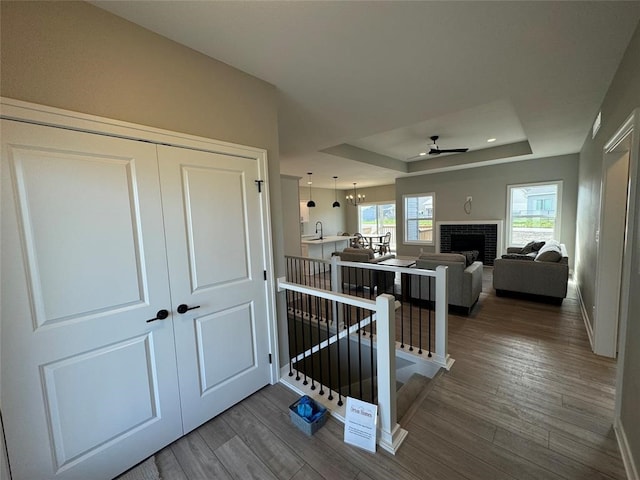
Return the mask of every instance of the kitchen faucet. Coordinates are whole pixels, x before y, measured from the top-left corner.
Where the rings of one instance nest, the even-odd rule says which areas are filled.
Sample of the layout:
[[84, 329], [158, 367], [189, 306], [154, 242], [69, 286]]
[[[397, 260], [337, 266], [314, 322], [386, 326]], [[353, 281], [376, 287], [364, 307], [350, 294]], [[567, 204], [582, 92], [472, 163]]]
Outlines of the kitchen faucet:
[[318, 234], [318, 223], [320, 226], [320, 235], [319, 239], [322, 239], [323, 237], [323, 228], [322, 223], [321, 221], [317, 221], [315, 225], [315, 233]]

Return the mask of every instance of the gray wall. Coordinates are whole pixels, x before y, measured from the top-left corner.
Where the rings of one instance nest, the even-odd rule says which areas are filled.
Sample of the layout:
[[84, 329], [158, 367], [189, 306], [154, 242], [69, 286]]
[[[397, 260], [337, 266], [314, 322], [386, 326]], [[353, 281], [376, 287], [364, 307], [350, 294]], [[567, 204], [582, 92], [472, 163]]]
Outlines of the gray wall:
[[[408, 194], [435, 193], [435, 221], [492, 220], [504, 220], [506, 229], [507, 185], [522, 183], [563, 180], [563, 193], [561, 217], [561, 234], [559, 240], [566, 245], [570, 258], [570, 264], [575, 251], [575, 222], [577, 197], [578, 155], [574, 154], [463, 170], [401, 178], [396, 180], [396, 198], [397, 218], [402, 218], [403, 213], [402, 196]], [[418, 256], [421, 246], [403, 245], [404, 227], [400, 222], [398, 226], [398, 237], [397, 255]], [[468, 195], [473, 197], [471, 214], [467, 215], [464, 210], [464, 204]], [[421, 247], [428, 251], [434, 251], [434, 247]]]
[[[346, 230], [345, 215], [346, 205], [345, 207], [344, 196], [341, 197], [339, 189], [337, 198], [342, 206], [334, 208], [332, 206], [335, 200], [335, 194], [333, 189], [312, 188], [311, 197], [314, 201], [317, 207], [309, 208], [309, 222], [302, 223], [302, 234], [311, 234], [315, 233], [315, 223], [321, 220], [324, 235], [335, 235]], [[299, 187], [300, 202], [307, 202], [309, 199], [309, 189], [307, 185]]]
[[284, 251], [284, 255], [301, 256], [301, 248], [300, 239], [301, 229], [299, 203], [299, 182], [300, 178], [295, 176], [281, 175], [281, 191], [283, 223]]
[[[267, 150], [275, 267], [277, 276], [284, 274], [283, 244], [277, 120], [277, 91], [272, 85], [194, 51], [84, 2], [13, 2], [1, 1], [1, 55], [0, 92], [2, 96], [225, 141], [263, 148]], [[283, 308], [278, 308], [281, 344], [286, 349], [286, 321]], [[283, 296], [278, 296], [278, 306], [282, 305]], [[281, 359], [286, 359], [286, 352], [281, 352]]]
[[[597, 248], [593, 237], [599, 221], [599, 207], [604, 145], [632, 112], [634, 108], [640, 108], [640, 24], [639, 24], [614, 77], [601, 106], [602, 118], [602, 125], [595, 138], [587, 137], [580, 153], [577, 233], [576, 278], [589, 320], [593, 326], [592, 313], [595, 297]], [[631, 451], [635, 452], [636, 469], [640, 470], [640, 422], [638, 418], [638, 405], [640, 405], [640, 312], [635, 301], [635, 309], [629, 312], [624, 358], [618, 359], [624, 366], [623, 389], [617, 393], [621, 398], [620, 420], [625, 430]], [[638, 242], [637, 232], [627, 240]], [[637, 291], [631, 291], [631, 297], [637, 296]], [[631, 250], [637, 250], [637, 245], [633, 245]]]

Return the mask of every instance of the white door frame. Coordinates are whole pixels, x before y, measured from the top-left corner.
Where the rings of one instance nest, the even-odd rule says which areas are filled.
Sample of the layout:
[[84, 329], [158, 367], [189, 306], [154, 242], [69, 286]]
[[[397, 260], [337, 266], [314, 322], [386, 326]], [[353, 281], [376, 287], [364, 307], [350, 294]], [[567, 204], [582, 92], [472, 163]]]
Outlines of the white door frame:
[[[270, 380], [273, 385], [279, 380], [279, 358], [274, 269], [269, 190], [267, 154], [265, 149], [251, 147], [129, 123], [71, 111], [0, 97], [0, 118], [30, 123], [64, 128], [73, 130], [174, 146], [184, 148], [224, 154], [239, 157], [254, 159], [258, 162], [259, 180], [263, 181], [261, 185], [260, 207], [264, 268], [266, 272], [265, 291], [267, 306], [269, 345], [272, 361], [270, 368]], [[3, 451], [0, 454], [0, 474], [7, 470], [4, 442], [0, 442]]]
[[602, 177], [600, 195], [600, 210], [598, 231], [596, 235], [598, 246], [597, 250], [596, 281], [593, 336], [593, 349], [596, 354], [613, 358], [618, 355], [618, 335], [620, 323], [620, 305], [622, 293], [622, 279], [624, 248], [629, 231], [627, 227], [629, 203], [632, 197], [630, 189], [631, 137], [634, 128], [631, 116], [603, 147]]
[[[640, 108], [636, 108], [605, 146], [605, 151], [613, 150], [626, 140], [625, 148], [629, 147], [629, 201], [627, 205], [627, 222], [626, 229], [627, 233], [623, 256], [622, 285], [620, 299], [620, 320], [618, 344], [619, 348], [619, 356], [617, 364], [617, 372], [616, 393], [622, 392], [624, 360], [627, 327], [629, 316], [629, 302], [631, 293], [629, 289], [631, 274], [640, 274], [640, 254], [636, 253], [636, 263], [633, 263], [633, 257], [634, 249], [640, 249], [640, 224], [638, 220], [640, 213], [636, 198], [639, 193], [638, 188], [638, 181], [640, 157]], [[620, 394], [616, 395], [615, 413], [614, 418], [619, 419], [621, 402]]]

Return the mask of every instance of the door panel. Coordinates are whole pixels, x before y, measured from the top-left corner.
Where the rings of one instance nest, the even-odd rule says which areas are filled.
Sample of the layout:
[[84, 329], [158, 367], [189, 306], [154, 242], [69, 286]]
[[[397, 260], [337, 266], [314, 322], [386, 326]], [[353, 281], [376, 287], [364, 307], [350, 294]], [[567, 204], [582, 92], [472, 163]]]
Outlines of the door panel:
[[[195, 319], [196, 327], [196, 340], [198, 347], [198, 356], [201, 386], [201, 394], [208, 393], [213, 389], [222, 387], [225, 381], [231, 380], [249, 369], [258, 367], [255, 348], [255, 320], [251, 306], [247, 304], [200, 318]], [[220, 358], [232, 359], [232, 361], [220, 362]], [[238, 341], [238, 339], [246, 339], [246, 341]]]
[[1, 279], [2, 377], [1, 405], [13, 479], [60, 478], [112, 478], [181, 435], [180, 409], [171, 315], [164, 321], [145, 322], [163, 308], [171, 311], [156, 152], [151, 144], [2, 120], [2, 275]]
[[[110, 156], [28, 147], [12, 147], [10, 151], [22, 226], [23, 250], [27, 258], [31, 292], [38, 327], [68, 319], [77, 319], [144, 302], [148, 296], [140, 266], [143, 253], [138, 240], [141, 227], [137, 210], [138, 200], [133, 182], [134, 166], [131, 160]], [[93, 286], [92, 295], [86, 295], [86, 286]], [[107, 237], [109, 249], [103, 249]], [[97, 191], [89, 187], [102, 185]]]
[[198, 308], [176, 316], [174, 323], [184, 429], [186, 433], [265, 385], [269, 382], [267, 310], [262, 243], [260, 197], [253, 181], [259, 178], [257, 160], [232, 156], [160, 146], [158, 150], [171, 290], [175, 309], [179, 303]]
[[[157, 420], [159, 411], [156, 367], [152, 352], [152, 338], [150, 334], [122, 342], [90, 352], [86, 352], [43, 366], [41, 370], [44, 381], [45, 399], [56, 457], [57, 465], [62, 468], [71, 462], [77, 462], [94, 453], [110, 442], [117, 442], [149, 423]], [[122, 407], [121, 398], [128, 398], [126, 409]], [[84, 386], [79, 390], [78, 385]]]
[[[242, 171], [226, 171], [219, 168], [197, 168], [186, 165], [182, 167], [183, 179], [183, 189], [182, 200], [185, 204], [186, 220], [186, 233], [189, 249], [189, 261], [192, 279], [192, 293], [202, 288], [217, 288], [221, 284], [236, 281], [246, 281], [249, 276], [247, 261], [248, 253], [248, 236], [245, 211], [246, 202], [234, 203], [233, 200], [244, 198], [244, 176]], [[219, 252], [226, 252], [222, 257]]]

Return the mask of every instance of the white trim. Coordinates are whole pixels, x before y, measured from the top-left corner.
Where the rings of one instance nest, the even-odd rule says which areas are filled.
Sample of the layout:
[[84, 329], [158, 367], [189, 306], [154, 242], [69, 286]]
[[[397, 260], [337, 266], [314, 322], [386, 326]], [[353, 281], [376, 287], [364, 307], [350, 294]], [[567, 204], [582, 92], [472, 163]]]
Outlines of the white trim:
[[592, 352], [594, 348], [593, 331], [588, 315], [586, 307], [578, 284], [575, 282], [575, 287], [578, 298], [578, 302], [583, 320], [590, 344]]
[[636, 466], [636, 463], [623, 426], [620, 422], [619, 416], [614, 419], [614, 429], [620, 450], [623, 462], [628, 479], [629, 480], [640, 480], [640, 476]]
[[[617, 368], [615, 409], [614, 418], [619, 419], [622, 406], [622, 397], [624, 373], [624, 365], [627, 331], [627, 325], [629, 320], [630, 286], [632, 275], [640, 275], [640, 233], [638, 229], [640, 225], [635, 225], [640, 212], [636, 211], [638, 200], [638, 177], [640, 166], [640, 108], [636, 108], [612, 137], [605, 145], [604, 152], [615, 148], [628, 134], [632, 129], [630, 142], [629, 163], [629, 185], [627, 209], [627, 233], [623, 253], [623, 263], [619, 320], [618, 357]], [[638, 263], [633, 265], [634, 251]]]
[[214, 152], [218, 152], [247, 158], [266, 159], [266, 150], [264, 149], [236, 144], [203, 137], [165, 130], [117, 120], [25, 102], [4, 97], [0, 97], [0, 116], [5, 119], [9, 119], [44, 125], [67, 128], [74, 130], [137, 140], [143, 140], [156, 143]]
[[436, 222], [435, 245], [435, 252], [440, 254], [440, 229], [442, 225], [496, 225], [497, 234], [496, 245], [496, 257], [498, 257], [504, 252], [503, 237], [503, 220], [464, 220], [460, 221], [440, 221]]
[[[402, 194], [402, 212], [403, 234], [403, 238], [402, 240], [404, 245], [423, 245], [430, 246], [435, 245], [436, 239], [432, 239], [432, 241], [408, 240], [407, 237], [408, 230], [407, 225], [408, 220], [406, 208], [406, 198], [412, 198], [425, 197], [430, 196], [432, 199], [432, 214], [431, 218], [432, 226], [435, 224], [436, 212], [436, 197], [435, 192], [426, 192], [428, 193], [406, 194]], [[432, 230], [432, 235], [436, 236], [435, 230]], [[396, 219], [396, 228], [397, 226], [397, 218]], [[397, 217], [397, 211], [395, 216]], [[398, 239], [396, 239], [397, 244]]]
[[511, 227], [511, 211], [512, 205], [511, 200], [511, 192], [513, 188], [535, 186], [549, 185], [553, 184], [557, 185], [556, 212], [554, 231], [554, 238], [560, 242], [562, 221], [561, 223], [563, 204], [563, 180], [550, 180], [546, 181], [528, 183], [508, 184], [507, 187], [507, 195], [506, 204], [507, 208], [506, 217], [506, 238], [509, 246], [524, 246], [513, 243]]

